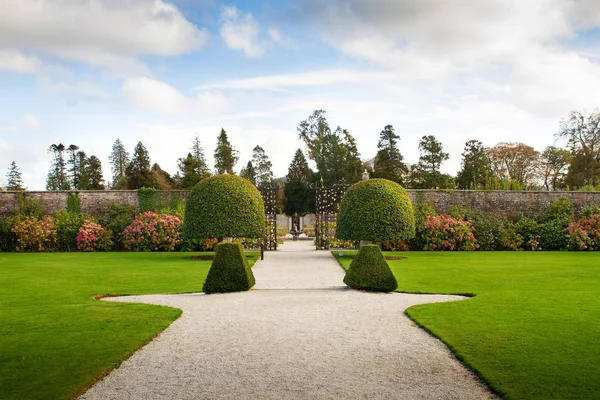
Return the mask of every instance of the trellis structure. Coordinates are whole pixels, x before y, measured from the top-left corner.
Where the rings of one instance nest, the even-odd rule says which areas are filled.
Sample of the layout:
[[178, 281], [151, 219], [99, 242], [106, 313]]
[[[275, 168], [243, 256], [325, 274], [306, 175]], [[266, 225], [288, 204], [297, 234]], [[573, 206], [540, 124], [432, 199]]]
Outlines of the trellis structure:
[[350, 185], [348, 184], [336, 184], [329, 187], [317, 186], [315, 190], [316, 200], [315, 206], [316, 210], [315, 243], [317, 250], [325, 250], [330, 249], [333, 240], [335, 236], [336, 219], [340, 201], [343, 195]]
[[275, 186], [269, 187], [264, 187], [264, 186], [259, 189], [264, 202], [265, 208], [266, 234], [264, 240], [264, 246], [265, 250], [277, 250], [277, 230], [276, 199], [277, 189]]

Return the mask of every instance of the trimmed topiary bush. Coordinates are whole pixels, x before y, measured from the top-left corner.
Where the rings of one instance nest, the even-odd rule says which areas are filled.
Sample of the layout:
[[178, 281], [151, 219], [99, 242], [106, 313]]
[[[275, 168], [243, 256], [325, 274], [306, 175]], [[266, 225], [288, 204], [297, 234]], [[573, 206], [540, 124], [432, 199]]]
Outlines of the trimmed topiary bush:
[[[415, 221], [413, 208], [407, 193], [403, 187], [396, 183], [385, 179], [370, 179], [355, 184], [346, 191], [340, 203], [340, 209], [337, 220], [336, 236], [341, 239], [349, 240], [372, 241], [378, 243], [385, 241], [405, 241], [414, 237], [415, 233]], [[364, 245], [360, 250], [348, 269], [344, 282], [350, 287], [361, 290], [378, 291], [388, 292], [397, 289], [397, 283], [382, 254], [378, 245]]]
[[[261, 194], [251, 182], [238, 176], [224, 174], [207, 178], [201, 181], [193, 188], [188, 197], [186, 205], [183, 234], [185, 239], [226, 238], [260, 238], [265, 236], [265, 215], [264, 204]], [[217, 246], [216, 254], [204, 285], [204, 293], [227, 292], [249, 290], [255, 283], [254, 277], [239, 243], [222, 243]]]
[[215, 293], [246, 291], [253, 287], [255, 283], [255, 279], [253, 275], [249, 264], [243, 253], [242, 247], [240, 243], [225, 243], [219, 243], [216, 247], [216, 253], [204, 284], [203, 291], [208, 294]]
[[405, 241], [414, 237], [415, 233], [415, 220], [412, 206], [407, 192], [400, 184], [384, 179], [370, 179], [353, 184], [345, 193], [340, 203], [340, 210], [338, 214], [336, 236], [341, 239], [348, 240], [362, 240], [376, 242], [380, 242], [384, 240], [400, 240]]
[[236, 237], [257, 238], [265, 236], [265, 218], [264, 203], [258, 189], [247, 180], [234, 175], [223, 174], [207, 178], [199, 182], [189, 193], [186, 204], [184, 223], [183, 237], [187, 239], [194, 239]]
[[390, 292], [397, 289], [397, 282], [386, 261], [378, 245], [370, 244], [362, 247], [353, 260], [344, 278], [344, 283], [350, 287], [360, 290]]

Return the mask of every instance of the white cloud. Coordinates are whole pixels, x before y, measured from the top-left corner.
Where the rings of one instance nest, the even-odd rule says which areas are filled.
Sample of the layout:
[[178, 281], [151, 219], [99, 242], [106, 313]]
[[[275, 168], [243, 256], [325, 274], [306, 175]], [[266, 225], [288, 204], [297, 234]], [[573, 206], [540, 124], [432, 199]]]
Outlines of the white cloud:
[[396, 74], [367, 72], [339, 69], [341, 70], [331, 70], [313, 71], [301, 73], [264, 76], [242, 79], [234, 79], [200, 85], [195, 87], [196, 90], [218, 89], [249, 90], [281, 91], [292, 88], [314, 86], [323, 86], [342, 83], [354, 83], [359, 84], [372, 83], [376, 81], [382, 82], [396, 79]]
[[174, 115], [194, 115], [194, 116], [218, 114], [226, 111], [230, 107], [227, 99], [217, 92], [201, 92], [195, 97], [188, 97], [172, 86], [164, 82], [145, 77], [130, 78], [123, 84], [122, 91], [126, 100], [133, 106], [139, 109], [151, 111], [163, 114]]
[[35, 74], [39, 69], [40, 65], [40, 61], [35, 57], [25, 55], [13, 49], [8, 49], [4, 50], [0, 49], [0, 71], [6, 71], [27, 74]]
[[223, 39], [229, 48], [243, 51], [247, 57], [259, 57], [263, 55], [264, 51], [264, 44], [259, 42], [260, 27], [258, 23], [254, 18], [251, 13], [244, 14], [234, 6], [224, 7], [221, 15], [222, 25], [220, 29], [220, 34]]
[[0, 5], [3, 11], [0, 15], [0, 49], [15, 48], [20, 51], [37, 52], [65, 59], [81, 61], [97, 66], [111, 69], [119, 73], [128, 73], [144, 71], [144, 65], [135, 58], [142, 55], [173, 56], [198, 49], [204, 44], [207, 36], [206, 32], [196, 27], [185, 18], [176, 7], [161, 0], [148, 1], [142, 0], [131, 0], [127, 1], [113, 0], [82, 1], [78, 0], [1, 0]]

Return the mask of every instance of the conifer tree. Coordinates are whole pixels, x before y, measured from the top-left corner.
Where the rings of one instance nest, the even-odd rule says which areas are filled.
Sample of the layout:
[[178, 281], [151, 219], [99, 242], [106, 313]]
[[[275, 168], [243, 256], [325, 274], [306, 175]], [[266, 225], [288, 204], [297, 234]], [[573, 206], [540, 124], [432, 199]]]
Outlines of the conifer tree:
[[112, 187], [115, 189], [123, 189], [127, 188], [126, 176], [127, 174], [127, 168], [130, 162], [130, 156], [120, 139], [116, 139], [112, 147], [112, 151], [109, 156], [112, 172]]
[[104, 190], [102, 168], [101, 161], [95, 156], [93, 155], [85, 159], [84, 168], [81, 176], [80, 185], [80, 189], [85, 190]]
[[256, 187], [257, 184], [257, 178], [256, 180], [257, 175], [256, 170], [252, 162], [253, 161], [248, 161], [247, 165], [240, 171], [240, 175], [241, 177], [246, 179], [253, 183]]
[[224, 174], [222, 173], [234, 174], [234, 168], [239, 158], [238, 153], [234, 148], [229, 141], [225, 130], [222, 128], [217, 140], [217, 144], [214, 155], [215, 163], [215, 169], [217, 174]]
[[9, 168], [8, 172], [6, 176], [7, 178], [7, 185], [6, 189], [13, 191], [21, 191], [25, 190], [23, 184], [22, 175], [15, 161], [12, 161]]
[[407, 166], [403, 161], [403, 157], [399, 151], [397, 143], [400, 139], [399, 135], [396, 134], [392, 125], [387, 125], [380, 133], [380, 139], [378, 143], [378, 151], [374, 163], [374, 168], [373, 177], [387, 179], [403, 185], [404, 177], [408, 172]]
[[253, 154], [252, 165], [254, 166], [256, 173], [256, 184], [258, 187], [270, 185], [272, 184], [274, 177], [272, 170], [272, 164], [262, 147], [257, 145], [253, 150]]
[[148, 152], [142, 142], [138, 142], [134, 150], [133, 156], [126, 170], [126, 176], [129, 189], [138, 189], [143, 187], [150, 188], [154, 188], [157, 183], [154, 175], [151, 170], [151, 164]]
[[52, 161], [50, 170], [48, 174], [46, 186], [47, 190], [69, 190], [70, 186], [67, 177], [66, 163], [64, 158], [65, 146], [62, 143], [58, 144], [52, 144], [47, 151], [53, 153], [54, 157]]

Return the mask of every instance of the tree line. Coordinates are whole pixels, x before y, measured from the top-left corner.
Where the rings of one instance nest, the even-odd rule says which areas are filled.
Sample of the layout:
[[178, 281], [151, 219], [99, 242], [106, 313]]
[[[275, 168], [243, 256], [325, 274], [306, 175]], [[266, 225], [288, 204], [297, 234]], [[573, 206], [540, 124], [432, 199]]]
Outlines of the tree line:
[[[288, 193], [279, 197], [293, 198], [292, 193], [301, 193], [318, 184], [352, 183], [361, 179], [365, 170], [370, 177], [390, 179], [410, 188], [422, 189], [531, 190], [567, 190], [596, 189], [600, 182], [600, 111], [596, 110], [588, 114], [573, 110], [567, 119], [561, 120], [556, 137], [566, 139], [568, 147], [549, 146], [541, 152], [526, 144], [503, 142], [487, 148], [478, 140], [467, 140], [462, 155], [461, 168], [455, 176], [442, 173], [440, 168], [450, 156], [434, 135], [424, 135], [419, 142], [419, 160], [413, 165], [406, 164], [400, 150], [400, 138], [392, 125], [385, 126], [379, 134], [378, 151], [373, 160], [362, 160], [355, 138], [346, 128], [329, 126], [325, 110], [316, 110], [298, 124], [297, 133], [306, 148], [296, 150], [285, 178], [276, 181], [281, 185], [285, 181]], [[94, 155], [89, 156], [76, 145], [52, 144], [48, 150], [53, 156], [46, 182], [47, 190], [81, 190], [154, 188], [162, 190], [191, 188], [201, 180], [213, 174], [236, 173], [235, 168], [239, 161], [239, 151], [231, 144], [225, 130], [221, 129], [214, 154], [214, 169], [209, 167], [200, 138], [196, 135], [186, 156], [178, 159], [178, 170], [174, 176], [165, 171], [156, 163], [152, 164], [149, 153], [142, 142], [138, 142], [131, 155], [119, 138], [114, 142], [110, 156], [112, 181], [105, 185], [100, 160]], [[271, 162], [262, 146], [256, 145], [252, 156], [237, 173], [259, 187], [276, 184]], [[12, 161], [7, 176], [7, 190], [22, 190], [24, 186], [18, 166]], [[307, 164], [311, 159], [316, 167], [314, 171]]]

